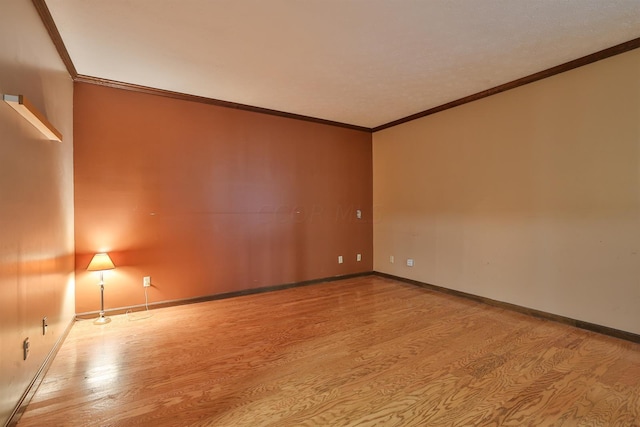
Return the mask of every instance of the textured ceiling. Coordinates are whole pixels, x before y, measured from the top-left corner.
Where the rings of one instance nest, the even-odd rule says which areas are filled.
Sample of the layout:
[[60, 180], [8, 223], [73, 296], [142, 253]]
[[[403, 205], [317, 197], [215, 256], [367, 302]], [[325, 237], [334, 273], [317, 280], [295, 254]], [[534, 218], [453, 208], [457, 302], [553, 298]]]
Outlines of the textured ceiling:
[[640, 33], [640, 0], [45, 0], [64, 43], [79, 74], [206, 97], [371, 128], [453, 101], [639, 37]]

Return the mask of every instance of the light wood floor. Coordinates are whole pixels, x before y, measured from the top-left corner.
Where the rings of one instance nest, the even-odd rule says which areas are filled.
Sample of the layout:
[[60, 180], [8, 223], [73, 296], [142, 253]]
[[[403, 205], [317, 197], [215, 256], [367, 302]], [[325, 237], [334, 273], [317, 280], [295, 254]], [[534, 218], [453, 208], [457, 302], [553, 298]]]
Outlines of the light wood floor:
[[152, 311], [153, 317], [132, 322], [124, 315], [114, 317], [111, 324], [96, 327], [89, 321], [76, 322], [18, 426], [22, 426], [428, 426], [640, 426], [640, 345], [373, 276]]

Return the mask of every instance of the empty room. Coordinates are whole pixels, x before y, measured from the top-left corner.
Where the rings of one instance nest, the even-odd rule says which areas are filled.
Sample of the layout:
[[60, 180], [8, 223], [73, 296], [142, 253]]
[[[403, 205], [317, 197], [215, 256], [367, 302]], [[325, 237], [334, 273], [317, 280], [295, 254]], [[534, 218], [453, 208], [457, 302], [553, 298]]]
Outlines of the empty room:
[[10, 426], [640, 426], [640, 0], [406, 0], [1, 0], [0, 6], [0, 423]]

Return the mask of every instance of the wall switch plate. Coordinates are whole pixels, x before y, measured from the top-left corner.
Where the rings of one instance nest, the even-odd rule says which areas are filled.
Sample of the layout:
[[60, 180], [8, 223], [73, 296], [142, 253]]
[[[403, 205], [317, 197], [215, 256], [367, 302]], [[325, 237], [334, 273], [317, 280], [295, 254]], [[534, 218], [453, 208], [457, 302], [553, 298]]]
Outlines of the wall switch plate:
[[414, 265], [414, 260], [412, 259], [407, 259], [407, 266], [409, 267], [413, 267]]
[[390, 255], [389, 260], [389, 262], [393, 264], [394, 262], [394, 256], [392, 255]]
[[146, 276], [144, 277], [143, 278], [143, 287], [150, 287], [151, 285], [151, 278], [150, 276]]
[[338, 256], [338, 263], [341, 264], [343, 263], [343, 258], [342, 256]]
[[362, 255], [358, 253], [356, 257], [356, 259], [359, 263], [362, 259]]
[[42, 335], [46, 335], [47, 330], [48, 326], [47, 318], [46, 316], [42, 318]]
[[23, 360], [26, 360], [28, 356], [30, 347], [29, 339], [28, 337], [24, 339], [23, 344]]

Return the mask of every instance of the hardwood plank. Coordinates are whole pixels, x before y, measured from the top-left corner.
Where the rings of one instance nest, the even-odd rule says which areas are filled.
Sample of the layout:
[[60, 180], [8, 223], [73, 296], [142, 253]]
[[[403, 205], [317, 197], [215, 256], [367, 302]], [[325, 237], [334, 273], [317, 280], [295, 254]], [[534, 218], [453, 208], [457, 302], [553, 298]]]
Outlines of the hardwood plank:
[[261, 294], [153, 310], [150, 318], [132, 322], [124, 315], [114, 316], [110, 325], [96, 326], [89, 321], [76, 322], [18, 426], [64, 425], [69, 426], [176, 426], [317, 426], [382, 425], [386, 426], [529, 425], [575, 425], [640, 426], [640, 344], [630, 342], [377, 276], [367, 276]]

